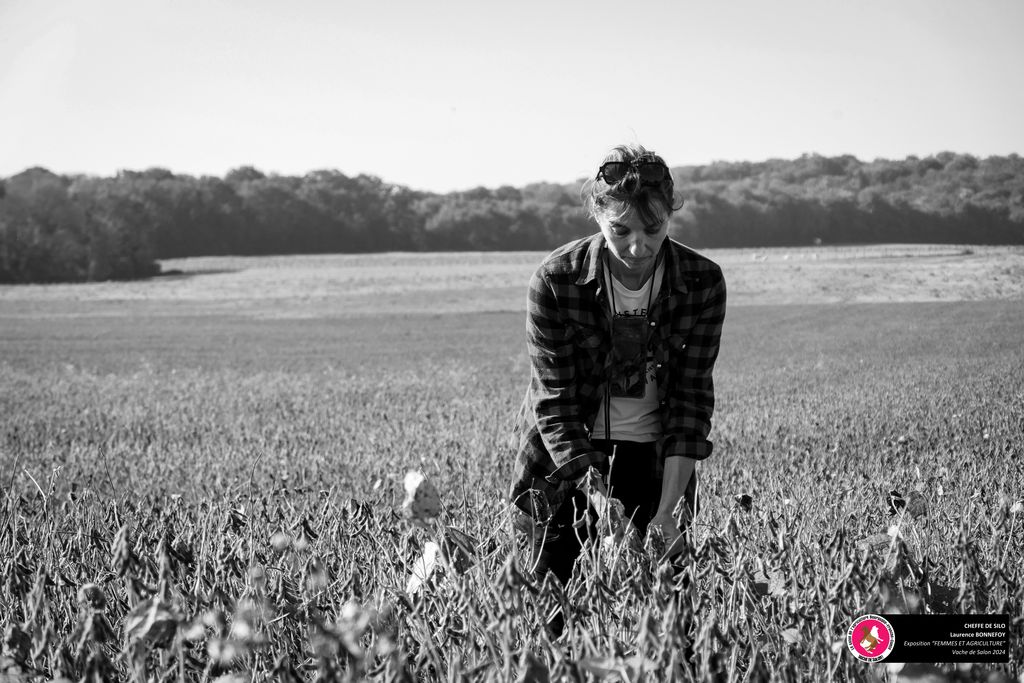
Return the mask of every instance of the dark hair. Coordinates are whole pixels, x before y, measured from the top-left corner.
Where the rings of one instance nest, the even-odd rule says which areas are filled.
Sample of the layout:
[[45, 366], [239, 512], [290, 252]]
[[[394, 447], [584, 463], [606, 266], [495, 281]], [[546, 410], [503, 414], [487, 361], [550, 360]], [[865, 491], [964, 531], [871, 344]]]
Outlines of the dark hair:
[[[675, 211], [683, 206], [682, 197], [677, 198], [671, 173], [667, 173], [663, 181], [657, 185], [642, 184], [636, 173], [627, 173], [618, 183], [610, 184], [599, 178], [588, 179], [581, 189], [581, 197], [588, 215], [596, 220], [601, 216], [612, 215], [619, 218], [636, 211], [645, 224], [650, 225], [664, 221]], [[601, 162], [620, 161], [631, 163], [644, 157], [665, 164], [661, 157], [638, 144], [616, 145]]]

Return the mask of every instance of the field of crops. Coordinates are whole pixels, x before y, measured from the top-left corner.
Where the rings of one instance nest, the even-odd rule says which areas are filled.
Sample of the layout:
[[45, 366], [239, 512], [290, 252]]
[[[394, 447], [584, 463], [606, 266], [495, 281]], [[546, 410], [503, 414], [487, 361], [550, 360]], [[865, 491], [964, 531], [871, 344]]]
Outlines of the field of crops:
[[[844, 297], [821, 292], [798, 304], [758, 298], [752, 284], [730, 306], [716, 379], [715, 454], [700, 467], [702, 504], [681, 576], [644, 555], [589, 556], [567, 589], [533, 581], [505, 499], [512, 464], [505, 438], [526, 378], [522, 310], [510, 298], [541, 254], [514, 254], [495, 278], [486, 255], [437, 257], [453, 278], [422, 295], [402, 287], [404, 266], [434, 273], [424, 260], [358, 270], [355, 256], [312, 276], [308, 260], [191, 261], [181, 277], [147, 283], [0, 289], [0, 626], [3, 630], [0, 680], [592, 680], [1015, 680], [1024, 673], [1024, 287], [1024, 252], [948, 254], [888, 255], [840, 256]], [[865, 612], [1009, 613], [1012, 621], [1011, 664], [905, 669], [854, 660], [842, 639], [853, 618]], [[770, 285], [773, 262], [781, 279], [829, 266], [831, 251], [816, 257], [721, 253], [728, 281]], [[419, 470], [441, 493], [440, 518], [419, 524], [402, 513], [403, 481], [409, 470]], [[953, 289], [905, 273], [942, 271], [975, 274]], [[552, 641], [542, 624], [561, 605], [568, 615], [566, 633]], [[889, 278], [908, 287], [902, 301], [859, 294], [884, 291]], [[418, 589], [408, 583], [438, 546], [437, 566]]]

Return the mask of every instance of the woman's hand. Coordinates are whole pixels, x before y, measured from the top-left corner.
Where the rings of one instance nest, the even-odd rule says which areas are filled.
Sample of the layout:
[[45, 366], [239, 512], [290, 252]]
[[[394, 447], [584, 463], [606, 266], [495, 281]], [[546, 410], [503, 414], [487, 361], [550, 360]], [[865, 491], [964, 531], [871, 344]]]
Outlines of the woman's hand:
[[640, 538], [638, 530], [632, 522], [625, 514], [624, 506], [620, 500], [610, 496], [603, 479], [596, 469], [592, 468], [578, 482], [578, 487], [586, 494], [589, 506], [596, 514], [598, 519], [597, 524], [606, 540], [613, 544], [619, 543], [625, 538], [628, 545], [634, 550], [640, 550]]
[[[664, 558], [670, 558], [678, 554], [682, 549], [680, 526], [686, 529], [692, 522], [693, 512], [686, 500], [686, 490], [695, 471], [695, 461], [687, 457], [678, 456], [666, 458], [663, 482], [659, 507], [649, 526], [648, 538], [653, 542], [660, 534], [660, 539], [664, 541]], [[659, 548], [656, 543], [650, 547]]]
[[658, 538], [659, 544], [654, 544], [649, 541], [649, 545], [658, 548], [662, 540], [664, 544], [663, 558], [668, 559], [673, 557], [681, 552], [683, 543], [682, 537], [673, 514], [669, 512], [659, 512], [652, 519], [648, 527], [648, 538], [652, 540]]
[[618, 499], [611, 497], [600, 473], [594, 468], [590, 468], [586, 474], [578, 480], [577, 485], [586, 495], [590, 508], [596, 512], [600, 524], [608, 524], [611, 529], [617, 531], [624, 522], [628, 523], [624, 518], [624, 509], [622, 504]]

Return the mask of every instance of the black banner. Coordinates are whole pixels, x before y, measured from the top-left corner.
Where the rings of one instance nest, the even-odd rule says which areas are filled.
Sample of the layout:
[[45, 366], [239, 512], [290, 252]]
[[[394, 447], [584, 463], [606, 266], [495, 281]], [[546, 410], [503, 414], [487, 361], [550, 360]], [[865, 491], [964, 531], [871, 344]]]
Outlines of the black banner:
[[921, 615], [887, 614], [882, 616], [892, 625], [893, 645], [891, 651], [883, 661], [901, 663], [1009, 663], [1009, 615], [977, 614], [964, 615], [938, 614]]

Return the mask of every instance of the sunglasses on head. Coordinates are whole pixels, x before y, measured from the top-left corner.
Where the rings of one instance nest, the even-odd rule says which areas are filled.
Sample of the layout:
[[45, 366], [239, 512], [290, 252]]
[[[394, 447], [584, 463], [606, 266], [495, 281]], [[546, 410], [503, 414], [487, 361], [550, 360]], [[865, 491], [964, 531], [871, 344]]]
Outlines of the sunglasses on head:
[[668, 168], [664, 163], [650, 158], [641, 158], [631, 162], [621, 161], [610, 161], [602, 164], [595, 179], [602, 179], [611, 186], [624, 179], [629, 172], [635, 172], [643, 185], [658, 185], [665, 179], [668, 173]]

